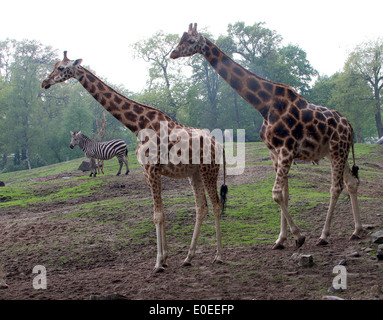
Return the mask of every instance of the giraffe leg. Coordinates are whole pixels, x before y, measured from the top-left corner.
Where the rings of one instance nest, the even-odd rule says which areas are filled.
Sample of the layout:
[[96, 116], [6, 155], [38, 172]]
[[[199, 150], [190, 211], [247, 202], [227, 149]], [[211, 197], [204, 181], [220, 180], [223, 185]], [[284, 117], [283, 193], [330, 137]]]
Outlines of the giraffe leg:
[[[280, 233], [278, 238], [272, 248], [273, 250], [280, 249], [284, 249], [284, 245], [283, 244], [284, 242], [287, 238], [287, 222], [281, 209], [281, 224]], [[286, 184], [282, 191], [286, 207], [288, 206], [289, 193], [288, 188], [288, 184]], [[270, 152], [271, 159], [273, 160], [274, 168], [277, 173], [278, 165], [278, 157], [272, 152]]]
[[165, 218], [164, 211], [161, 194], [161, 175], [153, 169], [149, 168], [150, 169], [145, 168], [146, 171], [144, 172], [146, 180], [152, 193], [154, 208], [154, 216], [153, 218], [156, 229], [157, 243], [157, 254], [156, 263], [154, 269], [154, 273], [162, 272], [165, 266], [167, 266], [166, 262], [168, 255], [167, 250], [167, 246], [165, 230]]
[[201, 177], [199, 170], [193, 176], [189, 178], [190, 183], [193, 189], [196, 205], [196, 220], [190, 247], [187, 257], [184, 261], [183, 266], [191, 266], [191, 261], [194, 257], [198, 238], [200, 232], [200, 228], [204, 219], [208, 212], [208, 206], [206, 198], [204, 186]]
[[363, 230], [360, 215], [359, 207], [357, 197], [357, 193], [359, 182], [357, 178], [352, 175], [348, 162], [346, 162], [343, 179], [346, 185], [347, 190], [350, 196], [355, 226], [355, 230], [350, 238], [350, 240], [360, 239], [360, 236]]
[[[280, 249], [284, 249], [284, 245], [283, 244], [284, 242], [287, 238], [287, 221], [284, 215], [282, 209], [281, 212], [281, 224], [279, 237], [275, 243], [272, 248], [273, 250]], [[286, 208], [288, 207], [289, 191], [288, 187], [288, 183], [287, 182], [284, 186], [283, 191], [282, 189], [283, 198]]]
[[332, 185], [330, 190], [331, 194], [330, 203], [326, 218], [325, 224], [321, 234], [321, 236], [316, 245], [327, 245], [328, 243], [327, 239], [330, 234], [330, 226], [333, 214], [338, 198], [344, 187], [343, 180], [343, 176], [345, 165], [345, 160], [331, 161], [332, 169]]
[[221, 216], [220, 218], [221, 212], [221, 202], [218, 195], [217, 190], [217, 182], [219, 170], [219, 165], [212, 168], [212, 172], [203, 171], [202, 175], [202, 179], [210, 199], [213, 207], [214, 216], [215, 220], [216, 236], [217, 242], [217, 252], [215, 257], [212, 263], [223, 263], [223, 252], [221, 234], [220, 222]]
[[285, 240], [287, 231], [285, 230], [287, 227], [286, 220], [290, 227], [290, 230], [294, 237], [296, 242], [296, 247], [302, 246], [305, 241], [305, 237], [301, 235], [299, 228], [297, 227], [288, 211], [287, 207], [288, 201], [288, 182], [287, 175], [291, 165], [292, 159], [288, 161], [279, 159], [275, 182], [272, 192], [273, 194], [273, 200], [278, 203], [281, 209], [282, 216], [281, 219], [281, 233], [277, 241], [273, 247], [275, 249], [282, 248], [284, 239]]

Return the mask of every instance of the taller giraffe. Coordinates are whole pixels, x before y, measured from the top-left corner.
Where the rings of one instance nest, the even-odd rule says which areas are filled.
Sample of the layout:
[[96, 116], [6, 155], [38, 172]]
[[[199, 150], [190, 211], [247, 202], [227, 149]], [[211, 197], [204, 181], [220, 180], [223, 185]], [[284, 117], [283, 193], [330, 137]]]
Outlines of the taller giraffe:
[[359, 238], [362, 230], [357, 198], [358, 178], [358, 168], [355, 164], [355, 159], [351, 170], [347, 160], [350, 148], [355, 146], [353, 142], [354, 136], [353, 130], [347, 119], [341, 116], [337, 111], [311, 104], [296, 92], [292, 87], [266, 80], [248, 71], [225, 54], [212, 42], [197, 32], [197, 24], [190, 24], [188, 32], [184, 33], [177, 47], [171, 54], [171, 58], [187, 57], [197, 53], [202, 54], [216, 71], [238, 94], [259, 111], [263, 118], [263, 123], [260, 133], [261, 138], [270, 151], [276, 173], [276, 178], [272, 192], [274, 201], [278, 203], [281, 209], [281, 231], [272, 249], [283, 249], [287, 234], [287, 221], [296, 241], [297, 248], [301, 246], [305, 240], [300, 231], [293, 221], [287, 209], [289, 196], [287, 175], [293, 159], [300, 159], [317, 161], [326, 156], [330, 160], [332, 172], [331, 199], [325, 223], [317, 245], [326, 245], [330, 230], [330, 225], [336, 203], [345, 183], [350, 194], [355, 225], [355, 229], [350, 239]]
[[[209, 195], [213, 208], [215, 220], [217, 243], [217, 253], [213, 262], [222, 262], [222, 248], [220, 226], [220, 209], [224, 207], [224, 203], [227, 190], [225, 183], [226, 172], [223, 146], [204, 130], [188, 127], [178, 123], [161, 111], [131, 100], [117, 92], [81, 65], [82, 59], [74, 60], [68, 60], [66, 51], [64, 51], [64, 59], [56, 63], [53, 71], [42, 83], [42, 87], [48, 89], [53, 85], [73, 78], [77, 79], [86, 90], [110, 113], [141, 139], [136, 151], [141, 160], [149, 160], [140, 162], [142, 167], [145, 178], [152, 194], [154, 206], [154, 222], [156, 227], [157, 241], [157, 257], [154, 272], [161, 272], [166, 265], [168, 254], [165, 230], [165, 218], [161, 192], [161, 175], [173, 178], [188, 178], [193, 189], [196, 205], [196, 221], [190, 248], [183, 265], [188, 266], [194, 256], [201, 225], [208, 212], [208, 207], [205, 191]], [[218, 196], [217, 189], [217, 181], [222, 154], [223, 155], [224, 183], [221, 187], [221, 201]], [[144, 132], [144, 136], [139, 137]]]

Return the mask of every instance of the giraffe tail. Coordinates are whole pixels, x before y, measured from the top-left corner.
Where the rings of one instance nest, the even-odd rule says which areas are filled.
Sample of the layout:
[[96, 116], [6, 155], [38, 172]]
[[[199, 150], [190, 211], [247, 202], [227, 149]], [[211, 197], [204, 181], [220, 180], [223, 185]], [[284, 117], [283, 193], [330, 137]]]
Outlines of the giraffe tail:
[[354, 142], [353, 140], [351, 146], [352, 150], [353, 164], [352, 169], [351, 171], [353, 176], [358, 180], [358, 182], [360, 181], [359, 176], [359, 168], [356, 164], [355, 159], [354, 146]]
[[224, 182], [222, 186], [221, 184], [220, 192], [221, 210], [221, 215], [223, 215], [226, 207], [227, 195], [228, 191], [228, 187], [226, 184], [226, 161], [225, 154], [225, 150], [223, 147], [223, 172], [224, 170], [223, 176]]

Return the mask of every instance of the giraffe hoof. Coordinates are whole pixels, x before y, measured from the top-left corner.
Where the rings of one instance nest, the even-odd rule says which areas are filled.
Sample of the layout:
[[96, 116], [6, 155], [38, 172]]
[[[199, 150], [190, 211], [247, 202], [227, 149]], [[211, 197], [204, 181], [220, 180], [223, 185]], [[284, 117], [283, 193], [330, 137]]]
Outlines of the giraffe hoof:
[[185, 262], [181, 265], [184, 267], [188, 267], [191, 266], [191, 263], [189, 262]]
[[223, 264], [223, 261], [220, 259], [214, 259], [213, 264]]
[[320, 238], [318, 242], [315, 244], [318, 246], [324, 246], [328, 244], [329, 243], [325, 240]]
[[158, 267], [160, 268], [155, 268], [154, 271], [154, 273], [160, 273], [164, 272], [164, 268], [162, 267]]
[[0, 281], [0, 289], [7, 289], [9, 287], [4, 281]]
[[284, 245], [276, 243], [272, 246], [272, 250], [281, 250], [285, 248]]
[[351, 234], [353, 235], [348, 239], [351, 241], [356, 240], [360, 240], [361, 238], [361, 237], [355, 234]]
[[169, 266], [165, 263], [163, 264], [162, 265], [163, 268], [167, 268]]
[[296, 245], [296, 248], [300, 248], [304, 243], [305, 242], [305, 238], [306, 237], [302, 236], [300, 237], [299, 238], [299, 239], [295, 241]]

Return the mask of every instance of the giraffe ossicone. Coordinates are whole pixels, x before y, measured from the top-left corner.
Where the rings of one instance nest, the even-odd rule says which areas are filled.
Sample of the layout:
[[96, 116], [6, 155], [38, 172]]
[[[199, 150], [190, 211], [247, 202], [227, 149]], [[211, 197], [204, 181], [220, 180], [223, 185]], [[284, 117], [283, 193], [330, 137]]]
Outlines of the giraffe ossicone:
[[[190, 24], [188, 31], [183, 34], [179, 43], [169, 56], [173, 59], [191, 56], [198, 53], [203, 55], [214, 69], [237, 93], [257, 110], [263, 116], [263, 123], [260, 133], [261, 138], [269, 150], [275, 168], [276, 176], [272, 192], [274, 201], [278, 203], [281, 209], [281, 231], [272, 249], [282, 249], [287, 238], [287, 223], [289, 226], [298, 247], [304, 244], [305, 239], [296, 225], [287, 209], [288, 205], [289, 195], [287, 174], [294, 159], [312, 160], [316, 162], [325, 157], [330, 160], [332, 173], [331, 198], [326, 220], [319, 240], [317, 244], [322, 245], [327, 244], [330, 231], [330, 225], [336, 203], [345, 183], [351, 199], [355, 228], [351, 239], [359, 238], [363, 230], [360, 218], [357, 196], [357, 190], [359, 182], [358, 173], [358, 168], [355, 163], [354, 152], [354, 135], [352, 127], [348, 120], [336, 111], [328, 108], [311, 104], [291, 87], [287, 85], [270, 81], [262, 78], [244, 68], [227, 55], [216, 45], [197, 31], [197, 24]], [[354, 165], [350, 168], [347, 159], [351, 147]]]

